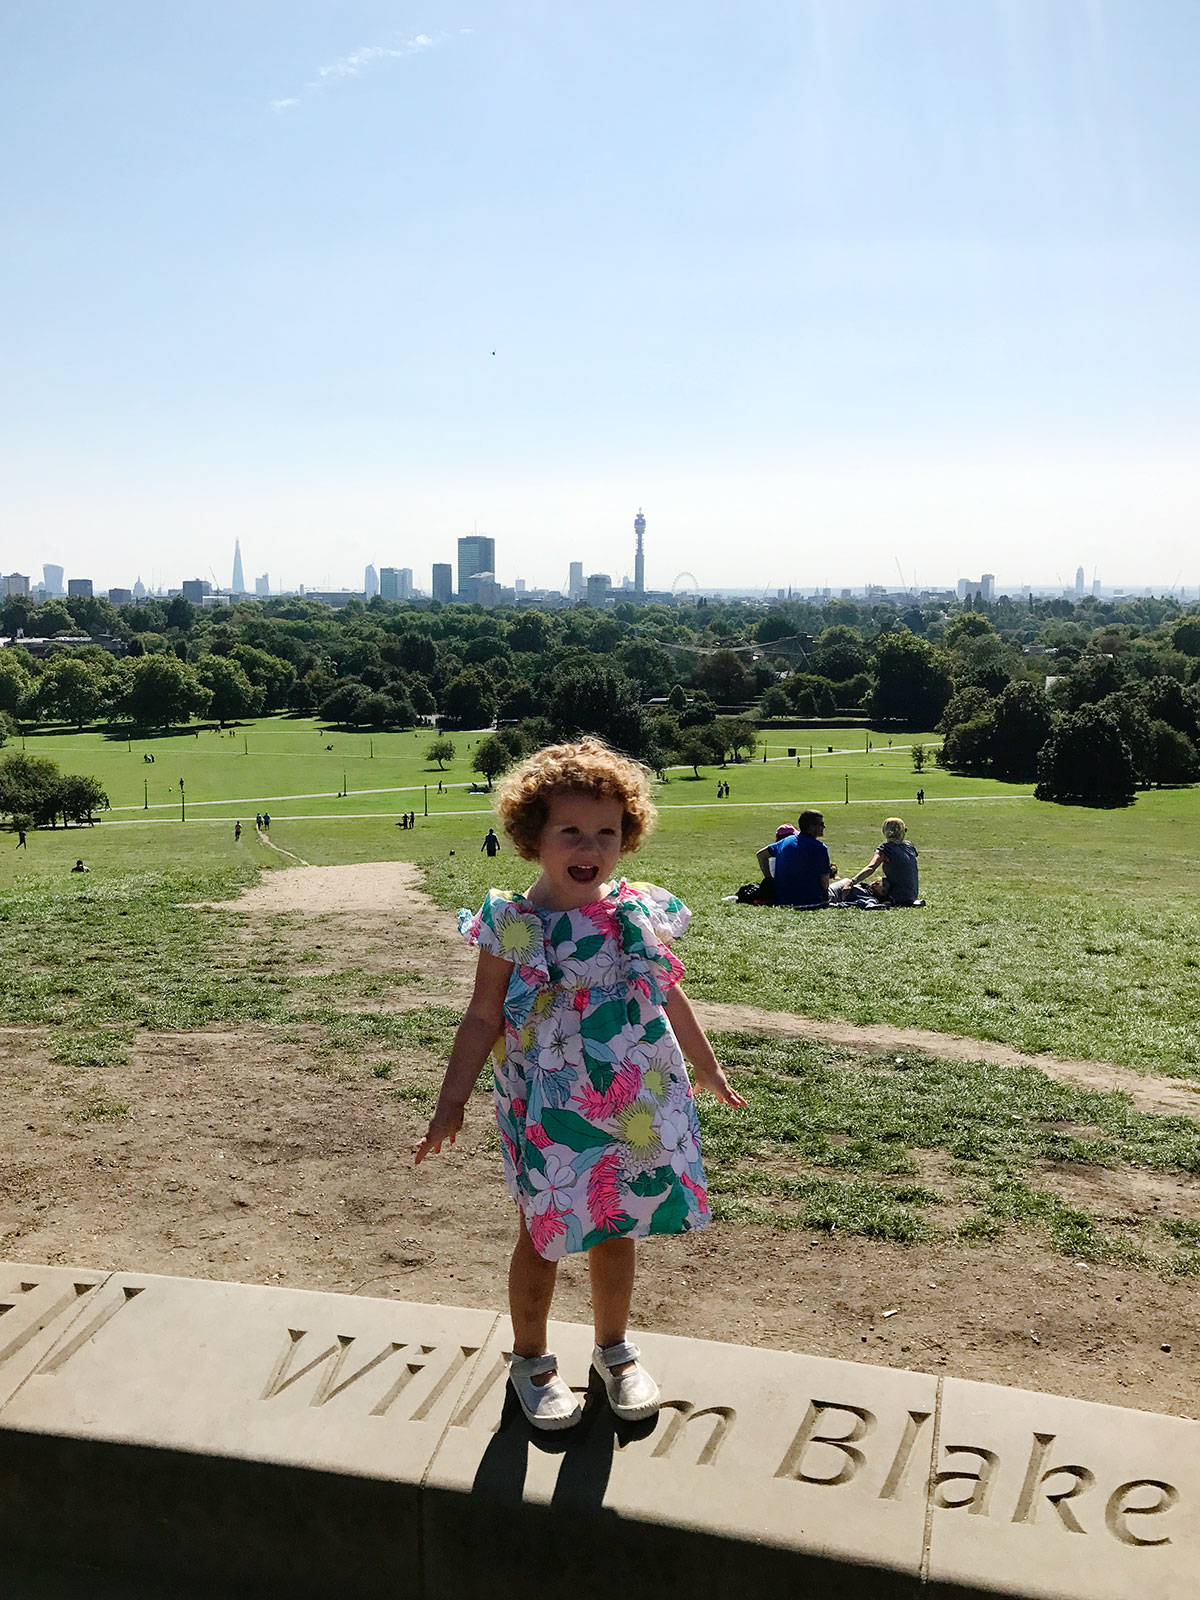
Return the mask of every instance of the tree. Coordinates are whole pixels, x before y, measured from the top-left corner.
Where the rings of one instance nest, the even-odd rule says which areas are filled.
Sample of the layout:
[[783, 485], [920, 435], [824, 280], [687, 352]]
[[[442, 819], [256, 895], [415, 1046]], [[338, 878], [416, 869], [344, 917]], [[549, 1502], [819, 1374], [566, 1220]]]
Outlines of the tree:
[[118, 710], [138, 726], [164, 728], [188, 722], [193, 715], [200, 715], [207, 711], [211, 698], [210, 692], [199, 679], [194, 669], [171, 655], [153, 654], [125, 663], [126, 679]]
[[453, 739], [442, 736], [432, 741], [425, 752], [425, 761], [437, 763], [439, 771], [444, 770], [444, 762], [454, 760], [456, 749]]
[[1035, 792], [1037, 799], [1088, 805], [1126, 805], [1134, 798], [1136, 776], [1133, 759], [1115, 720], [1096, 706], [1086, 705], [1078, 711], [1062, 716], [1042, 749], [1038, 765], [1039, 780]]
[[83, 659], [60, 656], [49, 661], [38, 684], [34, 704], [37, 713], [42, 719], [70, 721], [81, 731], [84, 723], [95, 719], [107, 705], [109, 686], [107, 676], [92, 662]]
[[472, 768], [484, 776], [490, 789], [495, 779], [511, 765], [513, 758], [511, 750], [503, 740], [496, 735], [490, 735], [481, 741], [475, 750], [472, 761]]
[[933, 727], [943, 713], [951, 692], [951, 681], [943, 656], [925, 641], [903, 629], [883, 636], [878, 641], [873, 669], [873, 685], [868, 698], [868, 713], [876, 719], [901, 721], [919, 728]]
[[783, 684], [777, 683], [766, 689], [759, 702], [759, 715], [765, 718], [782, 718], [787, 716], [792, 708]]
[[36, 826], [55, 826], [59, 807], [60, 771], [56, 763], [48, 759], [14, 752], [0, 760], [0, 815], [29, 816]]
[[490, 679], [476, 668], [466, 668], [448, 683], [441, 697], [441, 707], [445, 720], [457, 729], [478, 728], [491, 725], [495, 714], [495, 699]]
[[957, 689], [950, 698], [935, 729], [944, 734], [960, 723], [970, 721], [983, 714], [990, 708], [991, 698], [987, 690], [977, 685], [969, 685]]
[[991, 727], [990, 770], [994, 778], [1011, 782], [1033, 782], [1038, 776], [1038, 754], [1051, 732], [1053, 715], [1044, 691], [1039, 685], [1027, 680], [1009, 683], [993, 702], [990, 714]]
[[611, 662], [602, 659], [586, 662], [565, 664], [553, 672], [548, 686], [546, 712], [556, 738], [573, 739], [589, 734], [597, 736], [630, 755], [640, 758], [647, 745], [650, 730], [636, 687], [621, 669]]
[[197, 664], [197, 675], [211, 694], [210, 714], [216, 718], [222, 728], [229, 721], [258, 714], [263, 708], [263, 692], [253, 684], [240, 664], [234, 659], [209, 655]]
[[181, 593], [172, 597], [166, 609], [166, 627], [188, 632], [194, 624], [195, 610], [194, 604]]
[[230, 651], [230, 658], [241, 666], [251, 684], [262, 691], [266, 710], [277, 710], [286, 706], [289, 694], [297, 678], [297, 671], [292, 662], [253, 646], [239, 644]]
[[849, 626], [839, 625], [824, 629], [809, 656], [808, 665], [810, 672], [839, 684], [868, 668], [867, 653], [862, 640], [856, 630]]
[[722, 760], [729, 754], [736, 759], [752, 757], [757, 745], [757, 734], [752, 721], [745, 717], [726, 717], [717, 719], [711, 729], [722, 745]]
[[24, 651], [5, 649], [0, 652], [0, 711], [15, 715], [20, 711], [33, 681], [33, 675], [23, 664], [22, 657], [28, 658]]
[[721, 762], [724, 757], [724, 743], [713, 725], [694, 727], [681, 731], [678, 745], [673, 753], [679, 764], [692, 766], [695, 777], [699, 777], [698, 767], [702, 764], [713, 764]]
[[927, 758], [926, 746], [921, 742], [914, 742], [911, 748], [911, 754], [913, 769], [917, 774], [923, 773]]
[[322, 720], [346, 726], [357, 726], [359, 707], [368, 694], [366, 687], [356, 679], [348, 679], [339, 684], [320, 706], [320, 715]]
[[1173, 646], [1175, 650], [1189, 657], [1200, 657], [1200, 614], [1191, 614], [1180, 619], [1175, 623], [1172, 635]]
[[1147, 715], [1152, 721], [1161, 720], [1184, 735], [1194, 743], [1200, 736], [1200, 696], [1194, 688], [1185, 687], [1172, 677], [1160, 675], [1145, 683], [1141, 692], [1141, 700]]
[[693, 674], [695, 684], [706, 691], [717, 702], [725, 705], [743, 702], [753, 697], [755, 687], [753, 673], [740, 656], [732, 650], [718, 650], [701, 658]]
[[1054, 687], [1054, 697], [1065, 710], [1076, 711], [1089, 704], [1095, 704], [1122, 687], [1126, 679], [1125, 673], [1114, 657], [1089, 650], [1083, 654], [1069, 673], [1060, 679]]
[[58, 806], [63, 816], [64, 824], [94, 825], [96, 811], [108, 809], [110, 804], [107, 794], [97, 779], [89, 775], [68, 774], [61, 778], [58, 788]]
[[687, 694], [682, 684], [676, 683], [668, 695], [668, 707], [677, 716], [686, 711], [688, 704]]
[[1150, 761], [1145, 778], [1157, 786], [1191, 784], [1200, 779], [1200, 755], [1189, 738], [1165, 721], [1156, 719], [1150, 723]]

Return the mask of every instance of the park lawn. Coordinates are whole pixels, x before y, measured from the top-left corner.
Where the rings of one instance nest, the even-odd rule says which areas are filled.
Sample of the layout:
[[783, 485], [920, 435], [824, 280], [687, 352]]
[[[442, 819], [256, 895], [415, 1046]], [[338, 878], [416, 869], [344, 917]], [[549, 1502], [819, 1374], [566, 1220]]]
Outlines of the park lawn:
[[[683, 948], [692, 994], [822, 1017], [924, 1027], [1153, 1071], [1193, 1075], [1200, 1069], [1200, 917], [1184, 889], [1196, 872], [1200, 790], [1149, 792], [1127, 810], [1099, 811], [1035, 803], [1027, 787], [956, 777], [934, 768], [915, 776], [908, 750], [853, 729], [769, 731], [767, 758], [725, 769], [731, 798], [716, 800], [717, 768], [697, 779], [677, 769], [659, 792], [660, 827], [646, 849], [624, 867], [629, 876], [660, 881], [685, 898], [697, 914]], [[66, 870], [78, 854], [88, 861], [87, 895], [108, 883], [120, 896], [127, 874], [154, 885], [151, 899], [165, 917], [175, 901], [222, 896], [198, 885], [243, 882], [259, 867], [410, 858], [425, 869], [430, 890], [446, 910], [478, 902], [490, 884], [526, 888], [533, 870], [507, 853], [490, 866], [478, 847], [491, 813], [487, 794], [469, 795], [468, 750], [481, 734], [455, 735], [460, 754], [442, 780], [458, 786], [439, 797], [423, 756], [430, 734], [330, 735], [310, 720], [261, 719], [231, 740], [212, 733], [153, 741], [156, 781], [185, 776], [189, 820], [180, 825], [174, 799], [157, 810], [115, 811], [98, 828], [32, 834], [28, 851], [0, 850], [0, 896], [47, 876], [66, 905], [85, 890]], [[753, 851], [808, 804], [825, 809], [830, 849], [842, 872], [865, 865], [885, 814], [902, 814], [921, 853], [925, 911], [800, 913], [727, 904], [721, 897], [757, 875]], [[68, 768], [97, 772], [115, 800], [143, 782], [141, 751], [87, 733], [27, 741]], [[254, 838], [253, 810], [268, 803], [274, 850]], [[402, 808], [419, 813], [415, 832], [394, 825]], [[383, 780], [410, 786], [402, 793], [366, 794]], [[180, 970], [170, 938], [156, 939], [174, 972]], [[245, 832], [235, 846], [232, 825], [240, 816]], [[274, 795], [314, 794], [314, 799], [274, 800]], [[913, 804], [916, 787], [924, 787], [928, 804]], [[352, 792], [338, 799], [344, 769]], [[794, 740], [801, 764], [785, 753]], [[215, 805], [219, 793], [240, 803]]]

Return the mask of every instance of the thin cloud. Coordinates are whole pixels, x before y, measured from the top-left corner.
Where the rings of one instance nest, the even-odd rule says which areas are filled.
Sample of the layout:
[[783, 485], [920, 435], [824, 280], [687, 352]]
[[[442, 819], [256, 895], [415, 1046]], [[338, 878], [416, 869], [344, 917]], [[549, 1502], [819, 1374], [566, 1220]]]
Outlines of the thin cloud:
[[[274, 113], [281, 113], [326, 90], [336, 83], [361, 76], [363, 72], [388, 61], [407, 59], [425, 52], [446, 40], [446, 35], [433, 36], [422, 32], [391, 45], [375, 45], [359, 47], [325, 66], [294, 95], [270, 100], [269, 107]], [[461, 29], [459, 33], [469, 33], [470, 29]]]

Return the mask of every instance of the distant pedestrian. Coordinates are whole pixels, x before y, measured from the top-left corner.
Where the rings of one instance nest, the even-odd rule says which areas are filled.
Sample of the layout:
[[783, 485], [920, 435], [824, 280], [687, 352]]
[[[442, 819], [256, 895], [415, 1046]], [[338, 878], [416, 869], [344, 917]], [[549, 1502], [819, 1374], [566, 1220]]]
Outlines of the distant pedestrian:
[[15, 848], [23, 848], [27, 849], [27, 841], [26, 830], [23, 828], [18, 828], [18, 840]]
[[70, 869], [72, 873], [80, 873], [89, 871], [82, 859], [77, 859], [75, 865]]
[[239, 820], [235, 824], [234, 834], [235, 842], [240, 841], [242, 830], [242, 826]]
[[415, 812], [409, 812], [409, 828], [415, 828]]
[[263, 831], [269, 831], [271, 820], [269, 812], [264, 811], [263, 816]]
[[924, 805], [925, 793], [922, 787], [917, 792], [917, 801], [918, 805]]
[[494, 829], [490, 826], [481, 845], [481, 850], [486, 852], [489, 859], [493, 858], [500, 850], [500, 841]]
[[263, 823], [262, 813], [256, 813], [255, 820], [255, 825], [257, 830], [261, 830]]

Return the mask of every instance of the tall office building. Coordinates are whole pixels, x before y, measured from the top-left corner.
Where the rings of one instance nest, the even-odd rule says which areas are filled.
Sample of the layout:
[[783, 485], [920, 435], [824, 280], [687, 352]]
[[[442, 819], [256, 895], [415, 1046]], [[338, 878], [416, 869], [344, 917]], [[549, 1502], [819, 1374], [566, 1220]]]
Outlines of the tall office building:
[[646, 522], [643, 512], [640, 507], [634, 522], [636, 538], [635, 570], [634, 577], [634, 590], [640, 596], [645, 593], [644, 574], [644, 537]]
[[412, 570], [383, 567], [380, 571], [380, 597], [386, 601], [407, 601], [413, 597]]
[[70, 579], [67, 586], [69, 597], [86, 597], [91, 598], [93, 594], [93, 582], [89, 579]]
[[1083, 567], [1079, 565], [1075, 577], [1075, 598], [1082, 599], [1085, 593], [1085, 575]]
[[473, 535], [460, 538], [457, 543], [458, 559], [458, 594], [465, 596], [468, 592], [468, 580], [481, 574], [496, 574], [495, 538]]
[[2, 578], [4, 596], [28, 596], [30, 592], [30, 577], [20, 574], [15, 572]]
[[270, 592], [269, 579], [269, 574], [263, 574], [255, 579], [255, 595], [260, 598], [264, 598], [269, 597]]
[[601, 609], [607, 601], [611, 587], [611, 579], [610, 574], [590, 574], [587, 579], [586, 590], [586, 598], [589, 605]]
[[581, 600], [585, 593], [585, 586], [583, 572], [583, 562], [574, 560], [570, 563], [569, 574], [568, 597], [572, 602]]
[[368, 600], [380, 594], [380, 584], [377, 570], [373, 564], [368, 564], [365, 569], [364, 576], [364, 598]]
[[108, 601], [115, 607], [131, 604], [133, 599], [132, 590], [120, 587], [108, 590]]
[[240, 540], [235, 539], [235, 549], [233, 567], [231, 593], [236, 596], [246, 593], [243, 572], [242, 559], [240, 549]]
[[211, 587], [205, 579], [182, 580], [181, 591], [184, 599], [195, 605], [200, 605], [206, 592], [210, 591]]
[[453, 569], [449, 563], [433, 563], [432, 568], [432, 576], [431, 591], [433, 599], [442, 602], [450, 602], [453, 598]]
[[980, 584], [980, 594], [983, 601], [989, 604], [995, 600], [994, 586], [995, 580], [993, 574], [983, 573]]
[[49, 564], [43, 564], [43, 580], [47, 598], [53, 598], [62, 597], [65, 591], [63, 586], [64, 570], [62, 566]]

